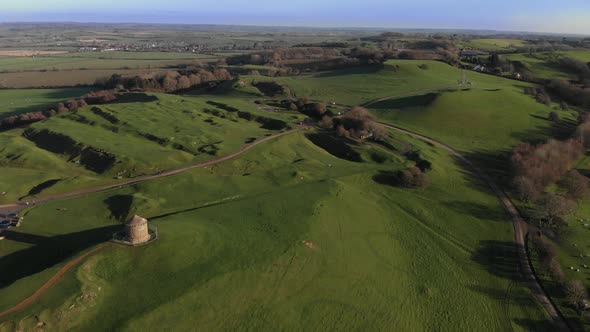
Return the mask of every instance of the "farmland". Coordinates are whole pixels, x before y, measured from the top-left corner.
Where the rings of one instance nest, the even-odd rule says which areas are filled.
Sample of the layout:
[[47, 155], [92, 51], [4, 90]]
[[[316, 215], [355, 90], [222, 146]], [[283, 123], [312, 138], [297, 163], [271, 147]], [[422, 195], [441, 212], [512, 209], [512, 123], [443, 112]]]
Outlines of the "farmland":
[[9, 116], [32, 111], [44, 110], [49, 107], [54, 107], [55, 104], [72, 98], [79, 97], [90, 90], [86, 88], [71, 88], [69, 89], [29, 89], [7, 90], [0, 90], [0, 119]]
[[557, 62], [561, 59], [566, 57], [585, 62], [590, 62], [590, 51], [564, 51], [562, 52], [545, 52], [530, 54], [512, 54], [504, 56], [509, 60], [514, 61], [518, 61], [524, 64], [528, 73], [533, 77], [545, 79], [575, 79], [577, 73], [569, 71], [565, 71], [560, 68]]
[[512, 50], [517, 47], [521, 47], [526, 44], [524, 40], [516, 39], [501, 39], [488, 38], [484, 39], [474, 39], [469, 41], [468, 45], [473, 48], [484, 51], [493, 51]]

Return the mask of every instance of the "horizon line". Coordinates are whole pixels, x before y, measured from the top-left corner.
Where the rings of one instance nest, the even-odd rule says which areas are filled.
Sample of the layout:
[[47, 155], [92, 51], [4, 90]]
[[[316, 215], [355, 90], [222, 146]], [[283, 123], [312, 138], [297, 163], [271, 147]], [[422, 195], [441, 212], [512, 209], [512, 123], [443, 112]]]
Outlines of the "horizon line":
[[176, 26], [206, 26], [229, 27], [247, 27], [270, 28], [318, 29], [327, 30], [331, 29], [342, 30], [399, 30], [403, 30], [415, 32], [424, 31], [467, 31], [492, 32], [502, 34], [519, 34], [524, 35], [528, 34], [537, 35], [569, 36], [584, 37], [590, 37], [590, 33], [576, 33], [556, 32], [538, 31], [516, 30], [509, 30], [482, 28], [452, 28], [448, 27], [442, 28], [428, 28], [410, 27], [406, 28], [398, 27], [384, 27], [358, 26], [338, 26], [334, 25], [328, 26], [300, 25], [278, 25], [238, 24], [216, 23], [186, 23], [180, 22], [176, 23], [172, 23], [136, 21], [119, 21], [115, 22], [95, 21], [77, 21], [73, 20], [63, 21], [25, 20], [8, 21], [0, 20], [0, 24], [78, 24], [127, 25], [153, 25]]

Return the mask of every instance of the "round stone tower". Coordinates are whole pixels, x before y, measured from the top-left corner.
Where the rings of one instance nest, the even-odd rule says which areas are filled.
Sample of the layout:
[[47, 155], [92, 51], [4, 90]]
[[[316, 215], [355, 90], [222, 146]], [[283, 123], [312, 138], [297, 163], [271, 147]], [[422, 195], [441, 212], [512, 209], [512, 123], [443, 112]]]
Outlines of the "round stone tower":
[[127, 240], [132, 244], [139, 244], [144, 243], [150, 240], [150, 237], [148, 229], [148, 222], [145, 218], [135, 215], [131, 220], [127, 222], [126, 227]]

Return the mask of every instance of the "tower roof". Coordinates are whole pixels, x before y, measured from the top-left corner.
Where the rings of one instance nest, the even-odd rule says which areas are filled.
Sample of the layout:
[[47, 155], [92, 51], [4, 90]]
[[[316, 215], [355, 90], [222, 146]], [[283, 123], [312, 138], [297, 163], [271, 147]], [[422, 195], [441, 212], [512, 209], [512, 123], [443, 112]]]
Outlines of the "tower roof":
[[137, 215], [134, 215], [132, 219], [127, 222], [127, 225], [139, 225], [147, 222], [147, 220], [146, 219], [141, 217]]

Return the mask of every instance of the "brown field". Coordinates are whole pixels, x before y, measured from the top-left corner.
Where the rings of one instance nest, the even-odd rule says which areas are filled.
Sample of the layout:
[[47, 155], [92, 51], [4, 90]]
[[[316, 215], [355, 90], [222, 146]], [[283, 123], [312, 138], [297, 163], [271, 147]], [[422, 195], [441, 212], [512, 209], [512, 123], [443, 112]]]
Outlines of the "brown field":
[[166, 69], [157, 69], [153, 70], [141, 69], [114, 69], [110, 70], [98, 69], [96, 70], [71, 70], [57, 71], [35, 72], [0, 73], [0, 88], [26, 88], [49, 87], [58, 87], [82, 85], [87, 85], [92, 84], [99, 78], [109, 77], [115, 73], [127, 76], [138, 75], [153, 74], [166, 71]]
[[66, 51], [48, 51], [28, 50], [0, 50], [0, 56], [26, 57], [40, 55], [51, 55], [69, 53]]

